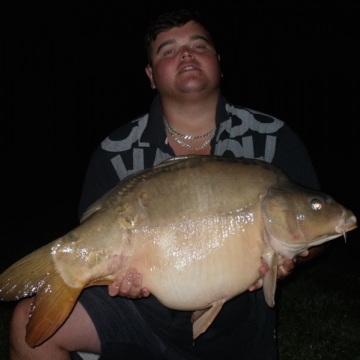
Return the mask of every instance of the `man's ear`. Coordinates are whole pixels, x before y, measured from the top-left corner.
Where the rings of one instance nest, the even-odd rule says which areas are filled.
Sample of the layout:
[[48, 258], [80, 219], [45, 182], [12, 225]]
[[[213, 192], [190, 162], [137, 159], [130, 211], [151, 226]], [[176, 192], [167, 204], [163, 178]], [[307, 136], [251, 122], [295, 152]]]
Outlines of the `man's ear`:
[[156, 89], [156, 86], [154, 82], [153, 77], [152, 67], [149, 65], [148, 64], [145, 68], [146, 75], [147, 75], [150, 81], [151, 87], [152, 89]]
[[[218, 59], [218, 60], [220, 64], [220, 55], [219, 54], [217, 55]], [[223, 73], [221, 71], [221, 77], [223, 77]]]

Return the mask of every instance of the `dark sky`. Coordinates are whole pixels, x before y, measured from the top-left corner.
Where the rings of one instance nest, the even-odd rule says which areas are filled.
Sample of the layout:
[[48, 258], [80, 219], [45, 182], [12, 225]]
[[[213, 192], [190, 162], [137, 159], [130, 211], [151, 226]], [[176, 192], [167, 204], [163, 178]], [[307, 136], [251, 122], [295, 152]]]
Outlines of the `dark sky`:
[[[27, 1], [11, 1], [2, 13], [0, 21], [3, 27], [1, 84], [5, 91], [3, 114], [5, 129], [5, 169], [3, 173], [6, 217], [5, 222], [6, 233], [14, 248], [23, 240], [31, 247], [35, 238], [47, 243], [77, 223], [77, 209], [83, 177], [91, 154], [99, 142], [118, 126], [148, 111], [153, 94], [144, 72], [143, 36], [149, 21], [160, 11], [176, 8], [170, 1], [131, 1], [131, 6], [123, 1], [75, 1], [70, 5], [64, 5], [58, 0], [29, 5]], [[359, 25], [360, 9], [359, 2], [303, 1], [279, 2], [239, 1], [235, 9], [232, 2], [220, 1], [210, 5], [197, 7], [210, 22], [219, 46], [223, 71], [223, 92], [232, 102], [274, 115], [288, 123], [301, 137], [308, 148], [324, 190], [354, 211], [358, 211], [358, 111], [360, 70]], [[27, 246], [19, 251], [27, 253]], [[184, 7], [192, 3], [184, 1]]]

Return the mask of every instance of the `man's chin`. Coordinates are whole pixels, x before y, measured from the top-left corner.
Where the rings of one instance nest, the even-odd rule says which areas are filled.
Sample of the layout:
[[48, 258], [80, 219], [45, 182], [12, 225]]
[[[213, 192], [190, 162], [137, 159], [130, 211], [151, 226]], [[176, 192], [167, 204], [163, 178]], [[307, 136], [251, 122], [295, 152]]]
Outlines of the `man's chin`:
[[197, 93], [202, 92], [208, 88], [208, 84], [204, 82], [194, 81], [188, 81], [184, 84], [180, 84], [179, 83], [178, 88], [181, 93]]

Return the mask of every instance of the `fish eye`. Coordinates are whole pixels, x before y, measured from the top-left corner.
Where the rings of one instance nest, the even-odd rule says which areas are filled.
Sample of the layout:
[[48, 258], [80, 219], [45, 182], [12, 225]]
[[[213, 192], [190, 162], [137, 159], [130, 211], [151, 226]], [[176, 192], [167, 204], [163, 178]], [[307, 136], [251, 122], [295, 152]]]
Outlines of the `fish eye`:
[[321, 210], [323, 206], [323, 204], [321, 200], [317, 198], [313, 198], [315, 199], [312, 199], [311, 204], [311, 208], [316, 211]]

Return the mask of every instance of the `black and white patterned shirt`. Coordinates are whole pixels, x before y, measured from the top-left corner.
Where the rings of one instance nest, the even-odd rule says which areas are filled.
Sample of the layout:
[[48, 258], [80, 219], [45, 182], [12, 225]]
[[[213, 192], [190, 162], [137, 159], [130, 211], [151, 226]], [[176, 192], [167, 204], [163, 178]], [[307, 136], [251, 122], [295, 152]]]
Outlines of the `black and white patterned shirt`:
[[[230, 104], [224, 97], [220, 96], [217, 108], [216, 120], [217, 130], [211, 144], [211, 154], [222, 156], [230, 156], [260, 159], [276, 165], [286, 172], [292, 180], [300, 184], [315, 188], [319, 188], [318, 180], [305, 147], [298, 137], [283, 121], [257, 111]], [[88, 168], [84, 184], [80, 207], [80, 215], [90, 205], [124, 178], [142, 170], [153, 166], [175, 155], [171, 147], [167, 144], [165, 131], [162, 118], [162, 108], [160, 98], [157, 94], [154, 100], [149, 113], [120, 127], [110, 134], [100, 145], [93, 155]]]

